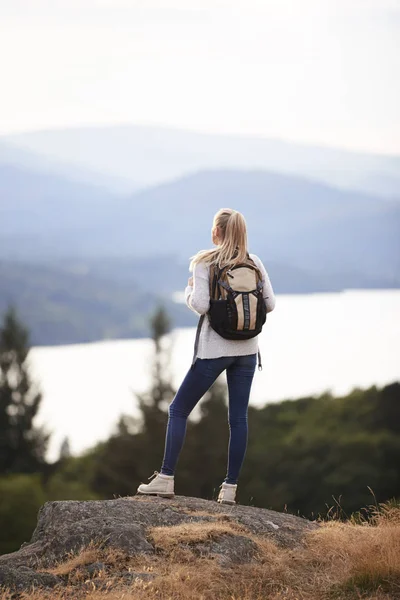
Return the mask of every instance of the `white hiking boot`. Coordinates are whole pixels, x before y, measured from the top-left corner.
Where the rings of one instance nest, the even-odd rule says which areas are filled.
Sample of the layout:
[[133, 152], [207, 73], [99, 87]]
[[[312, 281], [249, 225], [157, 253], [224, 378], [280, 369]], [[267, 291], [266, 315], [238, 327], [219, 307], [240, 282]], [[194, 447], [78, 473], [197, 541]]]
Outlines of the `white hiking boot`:
[[225, 504], [229, 504], [232, 505], [236, 503], [235, 499], [236, 495], [237, 488], [237, 484], [229, 484], [224, 482], [222, 483], [217, 502]]
[[139, 485], [137, 492], [138, 494], [149, 495], [155, 495], [166, 498], [170, 498], [174, 496], [174, 476], [165, 475], [155, 471], [153, 475], [149, 478], [150, 484], [143, 484]]

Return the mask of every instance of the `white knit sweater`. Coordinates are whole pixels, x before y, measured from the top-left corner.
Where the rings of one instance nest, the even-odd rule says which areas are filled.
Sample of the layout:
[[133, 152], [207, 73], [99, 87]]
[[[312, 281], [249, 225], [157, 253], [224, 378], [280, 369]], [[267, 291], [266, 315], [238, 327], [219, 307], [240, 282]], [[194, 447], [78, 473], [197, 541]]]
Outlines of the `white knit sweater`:
[[[240, 356], [254, 354], [258, 352], [258, 336], [248, 340], [230, 340], [223, 338], [211, 328], [207, 317], [203, 323], [200, 335], [197, 357], [203, 359], [217, 358], [227, 356]], [[187, 286], [185, 292], [186, 305], [198, 315], [207, 314], [210, 304], [209, 279], [209, 268], [203, 261], [195, 265], [193, 273], [193, 286]], [[254, 254], [250, 254], [250, 256], [262, 273], [263, 281], [263, 294], [266, 304], [267, 312], [271, 312], [275, 306], [275, 297], [270, 280], [263, 264], [259, 258]]]

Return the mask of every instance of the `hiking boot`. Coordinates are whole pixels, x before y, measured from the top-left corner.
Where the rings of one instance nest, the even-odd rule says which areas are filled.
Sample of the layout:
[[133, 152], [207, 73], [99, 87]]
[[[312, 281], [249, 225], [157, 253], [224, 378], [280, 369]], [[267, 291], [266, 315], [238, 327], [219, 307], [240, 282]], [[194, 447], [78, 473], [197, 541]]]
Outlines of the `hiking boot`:
[[139, 485], [137, 492], [138, 494], [149, 495], [155, 495], [166, 498], [170, 498], [174, 496], [174, 476], [165, 475], [155, 471], [153, 475], [149, 478], [150, 484], [143, 484]]
[[235, 499], [237, 488], [237, 484], [229, 484], [224, 482], [220, 487], [221, 487], [217, 501], [218, 503], [228, 504], [232, 505], [236, 503]]

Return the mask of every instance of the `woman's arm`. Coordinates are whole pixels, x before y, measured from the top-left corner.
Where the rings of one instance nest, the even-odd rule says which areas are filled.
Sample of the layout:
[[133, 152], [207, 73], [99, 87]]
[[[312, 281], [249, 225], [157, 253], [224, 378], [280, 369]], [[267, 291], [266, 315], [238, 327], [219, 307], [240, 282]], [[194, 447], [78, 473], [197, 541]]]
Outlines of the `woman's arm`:
[[208, 313], [210, 303], [209, 282], [209, 271], [207, 265], [201, 262], [194, 265], [193, 276], [193, 285], [187, 285], [185, 292], [185, 297], [187, 306], [196, 313], [200, 315]]
[[249, 255], [253, 260], [260, 271], [262, 275], [263, 289], [263, 296], [265, 300], [266, 305], [267, 313], [273, 311], [276, 304], [276, 300], [272, 285], [267, 272], [261, 260], [255, 255]]

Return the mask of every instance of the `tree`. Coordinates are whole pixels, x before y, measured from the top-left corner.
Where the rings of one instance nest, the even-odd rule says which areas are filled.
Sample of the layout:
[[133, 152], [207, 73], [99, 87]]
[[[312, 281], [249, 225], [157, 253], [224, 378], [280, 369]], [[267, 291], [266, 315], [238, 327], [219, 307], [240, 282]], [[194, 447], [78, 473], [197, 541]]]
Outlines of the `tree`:
[[48, 439], [43, 430], [34, 426], [34, 420], [38, 412], [41, 400], [41, 395], [36, 386], [32, 383], [29, 373], [27, 361], [29, 350], [29, 336], [28, 331], [18, 319], [15, 309], [10, 307], [4, 316], [3, 324], [0, 330], [0, 473], [4, 474], [15, 473], [32, 473], [43, 470], [45, 464], [45, 455]]
[[97, 446], [78, 457], [65, 455], [57, 464], [57, 468], [43, 487], [46, 500], [50, 501], [59, 500], [94, 500], [99, 498], [92, 490], [92, 481], [96, 466], [96, 462], [98, 457]]
[[71, 453], [69, 439], [68, 437], [65, 437], [62, 442], [60, 446], [60, 450], [59, 459], [60, 461], [64, 461], [69, 458], [71, 457]]
[[37, 523], [37, 513], [40, 507], [45, 501], [45, 496], [38, 475], [15, 474], [0, 478], [0, 554], [12, 552], [18, 549], [22, 543], [29, 540]]
[[169, 352], [165, 346], [166, 336], [170, 329], [170, 322], [164, 309], [160, 307], [151, 319], [152, 338], [154, 343], [154, 355], [152, 367], [152, 380], [149, 390], [140, 394], [136, 394], [141, 415], [139, 419], [124, 415], [119, 422], [117, 432], [100, 448], [94, 480], [94, 488], [96, 492], [107, 497], [114, 495], [129, 495], [134, 494], [140, 481], [145, 481], [154, 470], [159, 467], [162, 459], [167, 421], [167, 407], [174, 395], [174, 390], [170, 379], [168, 363], [169, 359]]
[[151, 328], [154, 345], [154, 355], [152, 371], [152, 382], [149, 390], [145, 393], [137, 395], [138, 402], [142, 417], [141, 434], [149, 465], [157, 465], [161, 462], [164, 445], [166, 425], [167, 421], [166, 416], [167, 409], [175, 394], [170, 378], [169, 361], [169, 350], [164, 345], [166, 335], [170, 330], [170, 321], [164, 309], [160, 307], [151, 319]]

